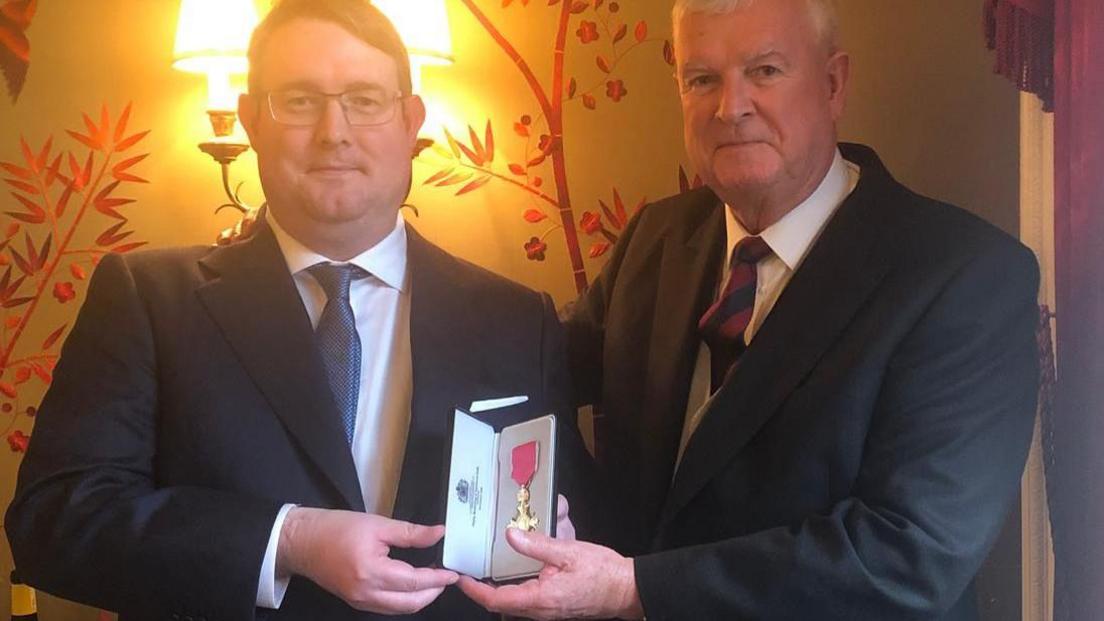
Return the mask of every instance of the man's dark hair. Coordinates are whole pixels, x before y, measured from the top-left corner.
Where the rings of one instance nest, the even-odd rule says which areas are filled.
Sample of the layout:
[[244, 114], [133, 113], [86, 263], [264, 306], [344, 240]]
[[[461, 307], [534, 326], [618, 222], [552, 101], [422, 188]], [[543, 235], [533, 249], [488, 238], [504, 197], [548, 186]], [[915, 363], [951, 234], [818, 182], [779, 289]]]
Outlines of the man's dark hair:
[[301, 18], [316, 19], [336, 24], [364, 43], [380, 50], [393, 59], [397, 66], [400, 92], [404, 95], [410, 95], [412, 91], [411, 71], [408, 52], [392, 23], [382, 12], [367, 0], [278, 0], [266, 17], [259, 23], [252, 35], [248, 51], [250, 67], [248, 82], [249, 92], [260, 93], [260, 60], [272, 32], [291, 21]]

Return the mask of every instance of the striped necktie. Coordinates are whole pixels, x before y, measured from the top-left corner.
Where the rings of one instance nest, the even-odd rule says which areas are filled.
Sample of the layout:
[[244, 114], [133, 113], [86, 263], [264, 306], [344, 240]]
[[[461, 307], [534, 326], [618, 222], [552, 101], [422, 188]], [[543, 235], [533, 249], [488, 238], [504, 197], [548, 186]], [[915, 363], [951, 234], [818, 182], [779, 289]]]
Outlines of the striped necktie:
[[350, 301], [350, 282], [368, 275], [361, 268], [348, 264], [319, 263], [307, 269], [325, 291], [327, 301], [316, 329], [316, 338], [345, 433], [347, 441], [351, 446], [355, 427], [360, 384], [361, 364], [361, 345]]
[[757, 284], [757, 263], [773, 253], [766, 242], [757, 236], [749, 236], [741, 240], [734, 249], [728, 282], [716, 301], [702, 316], [698, 325], [701, 336], [709, 347], [711, 355], [711, 393], [719, 388], [746, 347], [744, 335], [753, 314]]

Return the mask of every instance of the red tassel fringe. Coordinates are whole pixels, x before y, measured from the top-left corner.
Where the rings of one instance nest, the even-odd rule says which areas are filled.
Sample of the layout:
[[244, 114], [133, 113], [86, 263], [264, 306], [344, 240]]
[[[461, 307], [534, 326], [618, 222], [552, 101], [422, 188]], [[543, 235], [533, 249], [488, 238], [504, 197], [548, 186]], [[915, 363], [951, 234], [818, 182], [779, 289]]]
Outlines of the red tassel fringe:
[[1029, 11], [1010, 0], [985, 0], [985, 33], [989, 49], [996, 51], [995, 72], [1015, 82], [1021, 90], [1036, 94], [1042, 99], [1044, 110], [1052, 112], [1054, 99], [1054, 18]]

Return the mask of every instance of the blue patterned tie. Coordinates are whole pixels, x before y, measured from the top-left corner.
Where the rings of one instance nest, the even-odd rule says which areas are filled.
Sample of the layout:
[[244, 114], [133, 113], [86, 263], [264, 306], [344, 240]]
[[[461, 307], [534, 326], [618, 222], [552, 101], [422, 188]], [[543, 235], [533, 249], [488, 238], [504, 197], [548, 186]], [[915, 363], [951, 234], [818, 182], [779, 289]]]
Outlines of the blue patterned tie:
[[351, 446], [355, 425], [358, 400], [361, 368], [361, 346], [349, 297], [351, 281], [365, 277], [366, 273], [356, 266], [347, 264], [341, 265], [321, 263], [308, 268], [324, 291], [328, 299], [316, 329], [316, 337], [337, 407], [341, 416], [347, 440]]

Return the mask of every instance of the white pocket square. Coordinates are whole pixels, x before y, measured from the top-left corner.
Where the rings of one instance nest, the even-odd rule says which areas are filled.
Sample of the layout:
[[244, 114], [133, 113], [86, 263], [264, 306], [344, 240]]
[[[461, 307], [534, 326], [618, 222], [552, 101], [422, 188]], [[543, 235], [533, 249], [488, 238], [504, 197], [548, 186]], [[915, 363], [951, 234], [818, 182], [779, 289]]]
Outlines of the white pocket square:
[[528, 396], [522, 395], [509, 397], [483, 400], [473, 401], [469, 409], [469, 413], [476, 413], [505, 408], [524, 403], [528, 401]]

